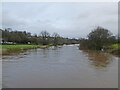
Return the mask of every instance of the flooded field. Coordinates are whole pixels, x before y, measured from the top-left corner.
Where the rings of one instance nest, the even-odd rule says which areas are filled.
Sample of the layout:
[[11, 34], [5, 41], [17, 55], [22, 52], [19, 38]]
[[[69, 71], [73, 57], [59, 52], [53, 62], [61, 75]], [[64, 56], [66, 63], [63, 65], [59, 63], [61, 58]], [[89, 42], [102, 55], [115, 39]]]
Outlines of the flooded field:
[[3, 56], [2, 69], [3, 88], [117, 88], [118, 86], [118, 57], [105, 53], [86, 51], [80, 51], [77, 45], [63, 45], [65, 46], [57, 47], [52, 47], [44, 49], [32, 49], [18, 55], [7, 56]]

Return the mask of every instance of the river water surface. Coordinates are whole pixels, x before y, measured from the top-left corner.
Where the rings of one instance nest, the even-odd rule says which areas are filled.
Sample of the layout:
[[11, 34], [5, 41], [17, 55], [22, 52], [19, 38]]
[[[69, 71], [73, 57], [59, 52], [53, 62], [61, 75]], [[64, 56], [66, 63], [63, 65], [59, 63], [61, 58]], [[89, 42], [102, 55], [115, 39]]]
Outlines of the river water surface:
[[8, 56], [3, 56], [2, 69], [3, 88], [117, 88], [118, 86], [118, 58], [112, 55], [104, 53], [93, 52], [87, 51], [80, 51], [77, 45], [63, 45], [65, 46], [57, 47], [51, 47], [47, 49], [32, 49], [18, 55]]

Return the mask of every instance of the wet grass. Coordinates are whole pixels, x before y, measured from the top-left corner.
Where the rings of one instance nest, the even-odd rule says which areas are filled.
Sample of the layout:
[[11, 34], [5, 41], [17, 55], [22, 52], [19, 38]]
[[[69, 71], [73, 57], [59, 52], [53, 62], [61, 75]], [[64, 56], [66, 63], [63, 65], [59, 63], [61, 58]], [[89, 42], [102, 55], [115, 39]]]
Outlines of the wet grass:
[[29, 49], [43, 48], [47, 48], [49, 46], [47, 45], [26, 45], [28, 44], [24, 45], [25, 44], [21, 45], [0, 45], [0, 54], [4, 55], [8, 55], [22, 52]]
[[41, 47], [41, 45], [1, 45], [2, 47], [2, 49], [28, 49], [37, 48]]
[[120, 44], [113, 44], [110, 46], [110, 50], [108, 50], [109, 52], [113, 54], [118, 56], [119, 58], [120, 56]]
[[115, 44], [111, 45], [111, 48], [114, 49], [120, 49], [120, 44]]

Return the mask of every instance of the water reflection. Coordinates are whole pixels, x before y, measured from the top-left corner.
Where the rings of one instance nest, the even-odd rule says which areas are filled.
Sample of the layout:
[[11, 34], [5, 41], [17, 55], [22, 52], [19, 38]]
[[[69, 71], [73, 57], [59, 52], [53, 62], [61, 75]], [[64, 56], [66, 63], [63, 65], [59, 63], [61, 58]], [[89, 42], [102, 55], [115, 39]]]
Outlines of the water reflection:
[[[6, 60], [10, 60], [8, 61], [15, 60], [11, 62], [3, 62], [2, 66], [3, 70], [2, 77], [3, 83], [3, 87], [6, 88], [87, 88], [112, 88], [116, 88], [118, 84], [118, 67], [117, 65], [118, 63], [115, 57], [111, 56], [107, 54], [103, 53], [89, 51], [84, 51], [78, 50], [77, 46], [73, 45], [65, 45], [65, 46], [52, 47], [47, 48], [43, 49], [33, 49], [28, 51], [21, 55], [26, 56], [23, 58], [16, 58], [19, 56], [15, 56], [14, 58], [3, 59]], [[97, 68], [104, 68], [106, 69], [100, 69]], [[105, 68], [105, 67], [109, 67], [110, 68]], [[94, 67], [98, 67], [96, 68], [98, 69], [94, 68]], [[110, 61], [114, 60], [113, 61], [113, 62]]]
[[88, 58], [89, 62], [97, 68], [104, 68], [108, 66], [111, 62], [112, 60], [112, 56], [106, 53], [94, 51], [85, 51], [83, 52], [87, 54], [86, 55]]

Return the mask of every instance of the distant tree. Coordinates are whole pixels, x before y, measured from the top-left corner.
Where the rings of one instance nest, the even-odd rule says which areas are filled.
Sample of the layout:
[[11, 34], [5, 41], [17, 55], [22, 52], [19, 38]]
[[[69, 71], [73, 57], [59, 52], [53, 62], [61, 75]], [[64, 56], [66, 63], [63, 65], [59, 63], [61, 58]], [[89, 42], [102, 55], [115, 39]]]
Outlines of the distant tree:
[[89, 48], [100, 50], [104, 47], [108, 45], [110, 40], [112, 40], [109, 38], [112, 38], [113, 40], [112, 33], [110, 31], [101, 27], [97, 27], [96, 29], [89, 33], [88, 38], [89, 42], [90, 40], [89, 44]]
[[53, 35], [53, 45], [56, 46], [59, 44], [59, 40], [60, 36], [58, 33], [53, 33], [52, 37]]
[[42, 31], [40, 34], [41, 38], [41, 41], [43, 45], [48, 45], [49, 44], [50, 34], [46, 31]]
[[79, 39], [80, 45], [79, 49], [85, 49], [83, 50], [89, 49], [90, 44], [89, 46], [90, 43], [88, 39], [81, 38]]
[[40, 40], [36, 37], [32, 36], [29, 41], [31, 44], [37, 44], [38, 46], [39, 42], [38, 40]]
[[120, 35], [118, 34], [117, 38], [117, 42], [120, 43]]
[[2, 29], [0, 29], [0, 40], [2, 40]]
[[78, 42], [77, 40], [73, 38], [73, 39], [61, 37], [60, 36], [58, 33], [53, 33], [53, 36], [49, 36], [51, 35], [46, 31], [42, 31], [40, 34], [40, 36], [37, 36], [37, 34], [31, 35], [31, 33], [24, 31], [16, 31], [18, 30], [12, 31], [12, 30], [11, 28], [7, 28], [4, 30], [0, 29], [1, 33], [2, 33], [2, 37], [1, 40], [3, 40], [5, 42], [13, 42], [19, 44], [28, 44], [28, 42], [32, 44], [41, 44], [45, 45], [52, 44], [56, 46], [57, 45], [70, 44], [74, 44]]

